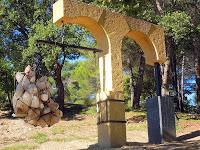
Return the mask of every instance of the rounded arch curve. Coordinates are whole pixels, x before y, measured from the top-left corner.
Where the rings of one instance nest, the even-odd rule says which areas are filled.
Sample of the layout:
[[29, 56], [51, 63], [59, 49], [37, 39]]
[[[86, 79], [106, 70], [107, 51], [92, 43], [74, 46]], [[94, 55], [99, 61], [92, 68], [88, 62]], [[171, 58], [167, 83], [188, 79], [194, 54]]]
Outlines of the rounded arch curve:
[[[108, 37], [106, 32], [102, 26], [96, 21], [90, 17], [82, 16], [78, 16], [80, 17], [65, 17], [61, 19], [64, 21], [64, 24], [77, 24], [84, 27], [89, 31], [90, 31], [96, 40], [97, 42], [97, 47], [102, 50], [103, 50], [103, 53], [100, 53], [99, 56], [99, 67], [100, 81], [101, 91], [105, 91], [105, 89], [108, 83], [110, 82], [107, 81], [112, 81], [111, 73], [108, 71], [106, 70], [110, 70], [112, 68], [110, 59], [107, 60], [106, 57], [108, 53], [109, 56], [110, 50], [110, 42], [109, 37]], [[112, 84], [108, 84], [110, 85]]]
[[109, 47], [109, 38], [108, 38], [106, 33], [103, 27], [100, 25], [93, 19], [89, 17], [81, 16], [79, 17], [75, 17], [71, 18], [67, 17], [68, 18], [63, 18], [64, 23], [67, 24], [76, 24], [80, 25], [84, 27], [89, 31], [90, 31], [95, 38], [97, 42], [97, 45], [99, 49], [103, 50], [103, 53], [104, 55], [108, 53], [110, 45]]
[[144, 53], [146, 61], [146, 63], [150, 65], [154, 65], [155, 62], [157, 62], [157, 55], [155, 47], [153, 43], [148, 36], [148, 35], [145, 34], [141, 32], [137, 31], [131, 31], [127, 33], [127, 36], [132, 39], [140, 46]]

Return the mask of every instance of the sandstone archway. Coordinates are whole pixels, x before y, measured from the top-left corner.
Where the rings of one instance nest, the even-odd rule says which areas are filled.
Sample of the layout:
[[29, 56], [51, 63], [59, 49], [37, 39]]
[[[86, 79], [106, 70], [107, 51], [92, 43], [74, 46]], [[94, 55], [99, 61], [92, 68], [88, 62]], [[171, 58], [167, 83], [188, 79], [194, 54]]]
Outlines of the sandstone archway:
[[93, 35], [97, 39], [98, 48], [103, 50], [103, 53], [100, 55], [99, 60], [100, 76], [101, 92], [97, 94], [98, 126], [98, 141], [100, 145], [108, 147], [112, 147], [125, 145], [126, 141], [126, 135], [125, 112], [123, 91], [122, 68], [121, 50], [123, 37], [127, 36], [131, 38], [138, 43], [138, 44], [142, 49], [146, 58], [146, 63], [150, 65], [154, 65], [154, 63], [165, 63], [165, 55], [164, 32], [162, 28], [153, 24], [146, 22], [145, 21], [124, 16], [114, 12], [94, 6], [73, 0], [58, 0], [53, 6], [53, 22], [59, 26], [64, 22], [66, 24], [78, 24], [87, 28]]

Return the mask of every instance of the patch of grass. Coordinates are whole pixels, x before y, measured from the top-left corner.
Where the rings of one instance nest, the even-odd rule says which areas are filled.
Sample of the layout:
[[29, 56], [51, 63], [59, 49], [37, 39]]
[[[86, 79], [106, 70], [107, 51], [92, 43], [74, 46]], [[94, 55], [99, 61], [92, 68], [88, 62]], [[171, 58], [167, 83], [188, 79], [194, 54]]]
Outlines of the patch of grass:
[[70, 142], [74, 140], [78, 140], [76, 136], [72, 135], [68, 135], [67, 137], [63, 138], [52, 138], [51, 141], [58, 142]]
[[77, 141], [78, 139], [78, 141], [82, 140], [87, 141], [94, 141], [95, 137], [87, 136], [82, 136], [74, 134], [70, 134], [66, 137], [62, 138], [54, 138], [50, 139], [51, 141], [58, 142], [66, 142]]
[[52, 138], [51, 141], [58, 142], [66, 142], [67, 140], [67, 138]]
[[125, 114], [127, 119], [128, 118], [135, 116], [146, 116], [146, 112], [142, 111], [129, 111], [131, 112], [126, 112]]
[[190, 121], [200, 123], [200, 120], [198, 120], [192, 119], [194, 120], [190, 120]]
[[176, 131], [181, 131], [185, 129], [185, 127], [180, 125], [176, 125]]
[[36, 133], [35, 135], [31, 136], [32, 140], [33, 138], [35, 142], [41, 144], [48, 141], [49, 140], [47, 134], [43, 133], [38, 133], [40, 132]]
[[180, 132], [184, 130], [184, 129], [188, 127], [188, 125], [192, 125], [191, 126], [195, 124], [193, 123], [198, 123], [199, 125], [200, 121], [200, 120], [196, 120], [192, 119], [189, 120], [184, 118], [182, 118], [177, 121], [176, 122], [176, 131]]
[[127, 125], [127, 130], [130, 131], [146, 131], [147, 129], [147, 124], [145, 123], [132, 123]]
[[31, 150], [37, 148], [37, 146], [36, 145], [26, 144], [16, 144], [14, 145], [13, 145], [6, 147], [2, 149], [0, 149], [1, 150]]
[[60, 134], [64, 134], [65, 130], [65, 127], [63, 126], [53, 126], [51, 129], [51, 131], [53, 135]]
[[193, 120], [191, 121], [195, 120], [199, 121], [200, 119], [200, 115], [199, 114], [195, 114], [183, 113], [176, 113], [176, 114], [180, 120]]

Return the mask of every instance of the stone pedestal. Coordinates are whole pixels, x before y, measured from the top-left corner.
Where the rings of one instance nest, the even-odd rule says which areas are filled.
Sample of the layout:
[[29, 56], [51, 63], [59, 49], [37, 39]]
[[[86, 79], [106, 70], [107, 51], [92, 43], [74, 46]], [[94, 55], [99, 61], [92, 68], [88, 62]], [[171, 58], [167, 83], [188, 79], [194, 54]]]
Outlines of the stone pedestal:
[[99, 101], [97, 104], [98, 109], [98, 142], [101, 147], [109, 148], [114, 147], [120, 147], [126, 144], [126, 130], [125, 111], [125, 106], [124, 101], [121, 100], [107, 99], [103, 101]]
[[175, 114], [174, 101], [173, 97], [162, 97], [158, 96], [147, 100], [147, 113], [148, 131], [149, 143], [154, 144], [160, 144], [164, 141], [170, 141], [175, 140], [176, 136], [175, 118]]

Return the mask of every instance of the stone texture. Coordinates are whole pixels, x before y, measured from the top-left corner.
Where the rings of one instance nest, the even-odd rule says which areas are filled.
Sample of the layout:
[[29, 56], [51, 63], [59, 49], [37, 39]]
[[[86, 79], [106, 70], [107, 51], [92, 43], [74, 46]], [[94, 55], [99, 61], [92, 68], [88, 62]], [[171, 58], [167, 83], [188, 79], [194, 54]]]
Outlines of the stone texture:
[[124, 123], [106, 123], [98, 125], [98, 133], [102, 133], [100, 134], [98, 134], [98, 142], [101, 147], [106, 147], [104, 148], [113, 147], [121, 147], [122, 145], [126, 145], [126, 124]]
[[102, 101], [96, 105], [98, 105], [98, 123], [106, 122], [111, 121], [125, 121], [125, 105], [123, 101], [108, 100]]
[[147, 35], [148, 35], [148, 33], [152, 25], [152, 24], [143, 20], [137, 19], [130, 17], [125, 17], [126, 21], [128, 24], [131, 30], [143, 33]]

